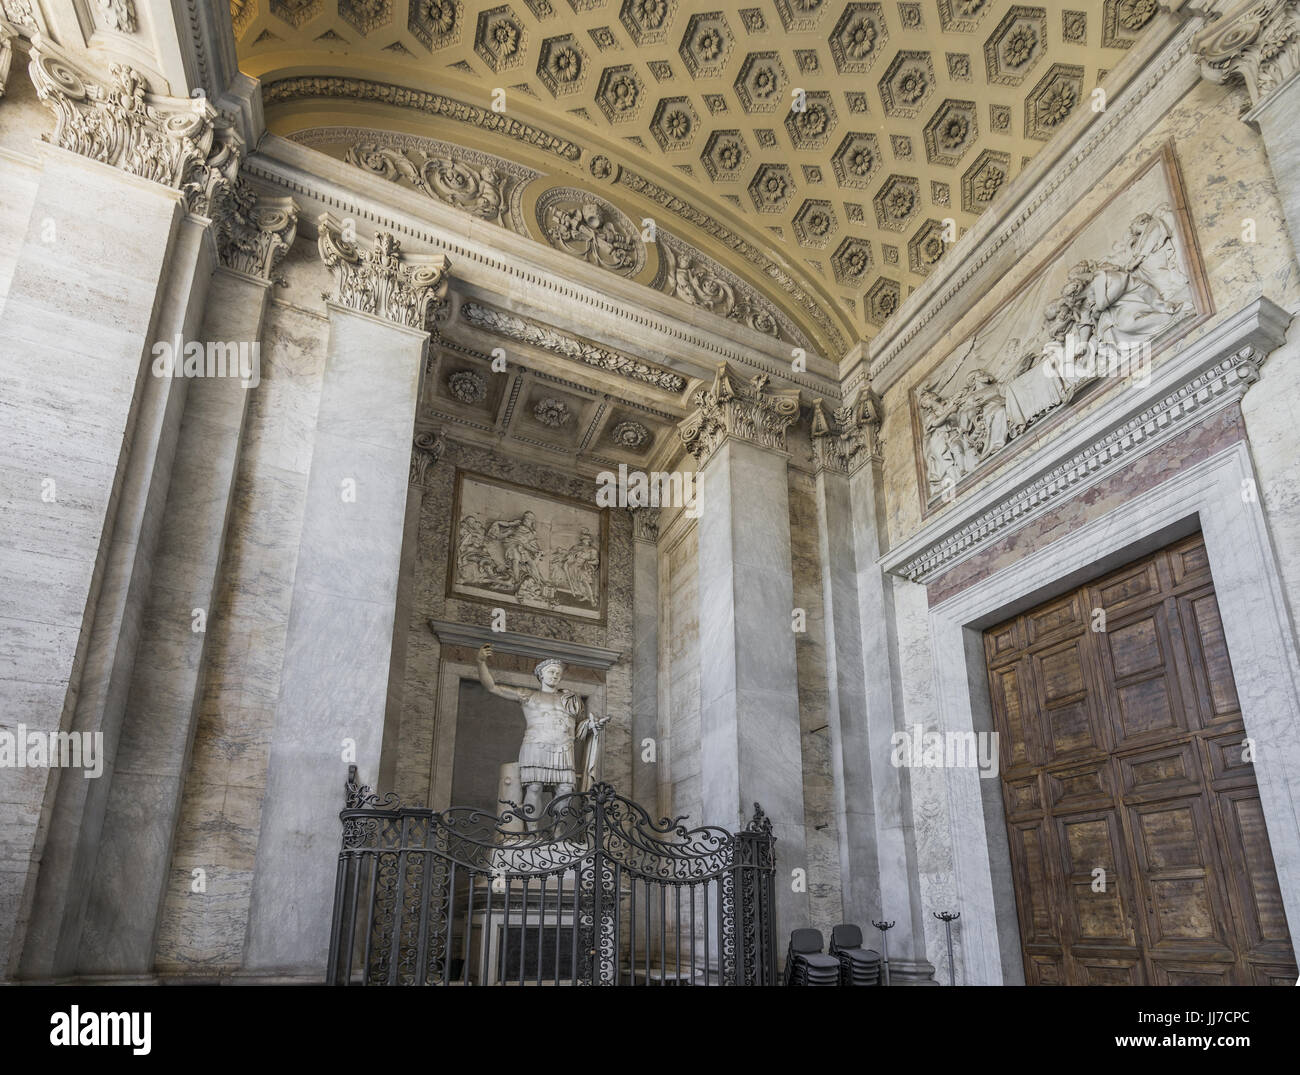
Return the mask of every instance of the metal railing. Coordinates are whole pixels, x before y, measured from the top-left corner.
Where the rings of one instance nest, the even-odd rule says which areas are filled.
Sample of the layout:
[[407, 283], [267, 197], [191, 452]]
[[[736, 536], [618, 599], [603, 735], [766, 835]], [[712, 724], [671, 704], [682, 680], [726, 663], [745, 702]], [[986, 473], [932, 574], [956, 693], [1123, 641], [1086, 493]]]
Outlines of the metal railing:
[[359, 785], [354, 766], [349, 768], [327, 975], [328, 984], [407, 985], [599, 984], [776, 985], [774, 857], [773, 827], [756, 803], [753, 819], [736, 834], [714, 826], [686, 829], [683, 817], [653, 821], [643, 808], [601, 782], [587, 792], [558, 796], [534, 819], [513, 803], [499, 816], [468, 807], [439, 811], [401, 806], [393, 792], [381, 798]]

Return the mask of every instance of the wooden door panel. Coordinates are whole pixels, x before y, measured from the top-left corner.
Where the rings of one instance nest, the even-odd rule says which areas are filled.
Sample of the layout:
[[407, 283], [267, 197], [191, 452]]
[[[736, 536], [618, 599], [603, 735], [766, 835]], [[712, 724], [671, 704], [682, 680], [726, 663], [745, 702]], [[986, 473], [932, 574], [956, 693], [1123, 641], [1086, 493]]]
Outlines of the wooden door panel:
[[[1226, 642], [1203, 542], [1198, 534], [986, 631], [985, 648], [995, 726], [1001, 738], [1003, 793], [1028, 984], [1294, 984], [1297, 972], [1251, 761], [1243, 753], [1244, 732]], [[1097, 869], [1105, 870], [1105, 888], [1094, 883]]]
[[1057, 818], [1058, 843], [1061, 850], [1061, 870], [1066, 886], [1066, 934], [1074, 945], [1136, 948], [1136, 938], [1133, 932], [1121, 827], [1117, 811], [1109, 810]]

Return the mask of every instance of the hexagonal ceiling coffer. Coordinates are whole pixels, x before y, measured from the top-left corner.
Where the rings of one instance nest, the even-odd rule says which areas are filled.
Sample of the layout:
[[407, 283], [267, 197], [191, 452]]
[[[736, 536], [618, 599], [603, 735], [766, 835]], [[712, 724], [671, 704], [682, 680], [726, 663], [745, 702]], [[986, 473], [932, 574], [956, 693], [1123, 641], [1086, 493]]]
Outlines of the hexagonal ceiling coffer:
[[557, 97], [574, 93], [580, 89], [586, 77], [587, 57], [572, 34], [548, 38], [542, 42], [537, 69], [538, 75], [551, 93]]
[[368, 34], [374, 30], [390, 24], [392, 20], [392, 0], [339, 0], [338, 9], [339, 15], [362, 35]]
[[1075, 65], [1054, 64], [1029, 94], [1025, 103], [1025, 136], [1042, 141], [1049, 140], [1078, 105], [1084, 94], [1084, 67]]
[[977, 29], [981, 20], [992, 7], [991, 0], [938, 0], [938, 5], [941, 27], [946, 32], [971, 32]]
[[1011, 158], [1008, 153], [987, 149], [983, 150], [961, 178], [961, 200], [963, 211], [975, 214], [981, 213], [994, 199], [1005, 184], [1010, 172]]
[[923, 130], [927, 159], [932, 163], [949, 166], [956, 166], [964, 155], [978, 141], [977, 109], [976, 102], [950, 99], [944, 101]]
[[857, 189], [866, 189], [882, 161], [879, 143], [875, 134], [853, 132], [845, 137], [832, 157], [832, 165], [838, 184], [842, 187]]
[[732, 50], [734, 39], [732, 32], [722, 12], [716, 11], [691, 16], [679, 47], [679, 53], [690, 74], [694, 78], [719, 74], [725, 66]]
[[756, 52], [746, 56], [734, 84], [734, 89], [742, 107], [748, 113], [769, 113], [786, 106], [785, 93], [786, 73], [777, 52]]
[[829, 200], [809, 200], [804, 202], [794, 218], [793, 226], [797, 242], [802, 246], [818, 248], [827, 246], [838, 228], [838, 221]]
[[814, 29], [828, 7], [832, 6], [828, 0], [774, 0], [778, 15], [786, 32], [804, 32]]
[[478, 17], [475, 35], [475, 51], [494, 73], [520, 65], [524, 57], [527, 40], [526, 32], [522, 23], [509, 6], [504, 5], [482, 12]]
[[928, 52], [913, 50], [903, 50], [898, 53], [879, 83], [879, 90], [886, 113], [891, 116], [909, 118], [918, 115], [933, 92], [935, 79], [931, 58]]
[[740, 173], [749, 159], [749, 152], [740, 130], [720, 130], [711, 133], [701, 155], [701, 161], [710, 178], [715, 181], [735, 181], [741, 178]]
[[858, 285], [871, 268], [873, 263], [870, 244], [866, 239], [850, 236], [843, 239], [832, 256], [831, 263], [835, 280], [842, 285]]
[[298, 29], [307, 22], [319, 15], [323, 9], [323, 0], [270, 0], [270, 9], [271, 13]]
[[948, 245], [944, 240], [944, 224], [938, 220], [928, 219], [908, 243], [909, 266], [914, 273], [925, 277], [944, 255]]
[[904, 231], [920, 206], [920, 194], [919, 181], [913, 177], [895, 174], [889, 176], [873, 199], [873, 204], [878, 225], [891, 231]]
[[644, 86], [631, 64], [606, 68], [602, 73], [597, 91], [597, 103], [608, 120], [612, 123], [626, 122], [634, 118], [641, 112], [645, 97]]
[[694, 139], [699, 126], [697, 115], [688, 97], [674, 97], [661, 100], [657, 106], [651, 124], [651, 132], [661, 149], [667, 152], [683, 149], [689, 146]]
[[639, 47], [658, 43], [665, 38], [676, 11], [676, 0], [624, 0], [620, 12], [620, 20], [635, 43]]
[[428, 50], [432, 51], [459, 41], [463, 11], [459, 0], [411, 0], [408, 13], [408, 29]]
[[998, 84], [1019, 85], [1038, 62], [1046, 48], [1046, 10], [1040, 7], [1014, 6], [1007, 14], [990, 35], [984, 46], [985, 61], [989, 80]]
[[850, 3], [845, 8], [830, 35], [829, 42], [833, 62], [840, 73], [858, 74], [867, 72], [883, 53], [888, 40], [888, 32], [881, 3]]
[[801, 150], [819, 149], [827, 143], [837, 123], [837, 118], [830, 92], [810, 92], [805, 94], [803, 101], [804, 107], [800, 110], [791, 109], [786, 116], [785, 125], [791, 141], [795, 148]]
[[749, 185], [748, 190], [754, 205], [759, 212], [776, 213], [785, 209], [795, 192], [794, 182], [789, 167], [783, 164], [775, 164], [768, 163], [760, 166]]
[[901, 285], [895, 280], [885, 277], [879, 277], [865, 295], [863, 302], [865, 316], [870, 323], [879, 327], [896, 311], [901, 302]]

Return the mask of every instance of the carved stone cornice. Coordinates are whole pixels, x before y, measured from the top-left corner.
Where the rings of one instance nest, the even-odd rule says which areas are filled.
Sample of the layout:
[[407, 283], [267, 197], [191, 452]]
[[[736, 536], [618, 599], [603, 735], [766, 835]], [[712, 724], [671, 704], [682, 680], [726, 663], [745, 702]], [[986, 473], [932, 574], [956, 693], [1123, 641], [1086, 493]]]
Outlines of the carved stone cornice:
[[409, 478], [409, 484], [423, 486], [429, 468], [437, 463], [445, 449], [445, 431], [440, 430], [418, 432], [413, 439], [413, 446]]
[[214, 223], [218, 255], [222, 264], [231, 269], [266, 280], [278, 280], [276, 270], [296, 238], [299, 208], [291, 197], [260, 197], [245, 180], [240, 179], [214, 209]]
[[634, 540], [653, 544], [657, 543], [659, 536], [659, 527], [660, 509], [648, 507], [630, 507], [628, 511], [632, 517]]
[[447, 258], [443, 255], [402, 255], [399, 241], [389, 232], [377, 233], [369, 250], [362, 251], [357, 244], [344, 238], [338, 223], [327, 212], [319, 218], [318, 246], [323, 260], [332, 271], [335, 285], [333, 294], [325, 293], [323, 297], [355, 311], [386, 319], [403, 326], [419, 330], [430, 330], [445, 315], [449, 280]]
[[1204, 77], [1215, 83], [1241, 82], [1246, 86], [1252, 108], [1258, 108], [1270, 94], [1300, 70], [1300, 0], [1253, 0], [1216, 21], [1194, 39], [1193, 48]]
[[702, 467], [728, 437], [734, 437], [762, 447], [784, 451], [786, 447], [786, 430], [799, 418], [799, 389], [769, 390], [769, 377], [762, 373], [747, 381], [737, 379], [727, 363], [720, 363], [712, 387], [698, 392], [694, 400], [697, 409], [677, 426], [679, 435], [686, 448]]
[[127, 64], [113, 64], [107, 83], [81, 69], [38, 33], [33, 37], [29, 71], [39, 99], [55, 113], [55, 130], [48, 140], [59, 147], [182, 192], [188, 210], [209, 217], [213, 206], [236, 181], [245, 146], [228, 118], [217, 111], [206, 97], [176, 98], [150, 93], [146, 78]]
[[880, 424], [880, 404], [869, 388], [861, 388], [852, 403], [830, 412], [821, 398], [813, 400], [810, 431], [817, 470], [853, 474], [869, 461], [881, 459]]

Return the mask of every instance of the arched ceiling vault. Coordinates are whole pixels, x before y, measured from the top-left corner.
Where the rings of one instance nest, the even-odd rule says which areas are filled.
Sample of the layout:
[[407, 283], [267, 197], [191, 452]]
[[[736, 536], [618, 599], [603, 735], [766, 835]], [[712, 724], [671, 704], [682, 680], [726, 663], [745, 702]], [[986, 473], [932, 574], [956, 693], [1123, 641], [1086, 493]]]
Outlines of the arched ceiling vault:
[[[658, 0], [231, 0], [241, 69], [262, 80], [268, 127], [625, 276], [834, 359], [874, 332], [1075, 109], [1090, 107], [1092, 92], [1158, 11], [1157, 0], [1072, 0], [1048, 7], [997, 0], [837, 3], [832, 0], [752, 0], [723, 4]], [[642, 234], [646, 217], [657, 225], [653, 242]]]

